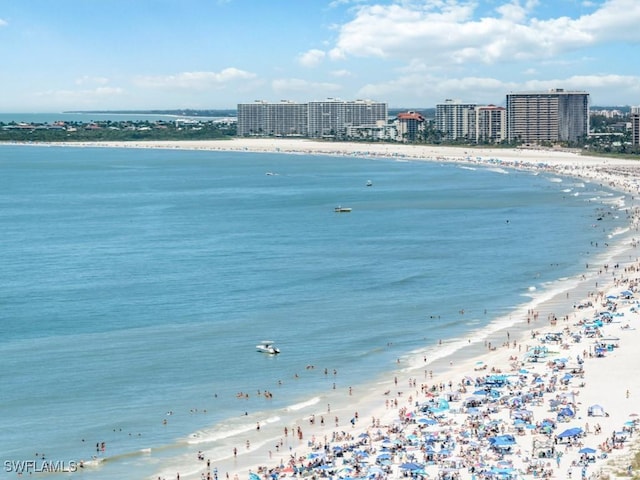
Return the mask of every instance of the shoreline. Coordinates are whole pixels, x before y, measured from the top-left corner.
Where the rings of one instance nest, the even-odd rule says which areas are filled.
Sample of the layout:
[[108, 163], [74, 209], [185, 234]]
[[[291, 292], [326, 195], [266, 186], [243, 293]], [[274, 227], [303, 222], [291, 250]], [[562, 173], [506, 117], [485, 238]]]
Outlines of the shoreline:
[[[279, 435], [282, 448], [292, 447], [288, 455], [276, 451], [276, 457], [268, 447], [264, 446], [248, 453], [240, 452], [238, 459], [213, 462], [210, 469], [197, 468], [198, 464], [185, 466], [185, 470], [192, 472], [185, 478], [207, 478], [206, 474], [217, 476], [216, 472], [234, 479], [259, 471], [263, 478], [268, 478], [267, 472], [280, 471], [279, 476], [290, 476], [294, 473], [288, 463], [295, 463], [292, 458], [302, 458], [309, 463], [309, 456], [322, 454], [330, 446], [344, 444], [347, 439], [372, 452], [381, 445], [382, 441], [362, 443], [356, 440], [363, 438], [373, 439], [373, 431], [381, 427], [371, 425], [386, 425], [388, 429], [393, 428], [401, 418], [403, 411], [414, 409], [413, 398], [425, 400], [424, 389], [415, 389], [417, 385], [441, 384], [476, 373], [476, 364], [492, 365], [495, 370], [512, 373], [509, 358], [516, 357], [514, 349], [502, 346], [492, 351], [476, 345], [476, 352], [470, 356], [464, 354], [470, 352], [464, 348], [433, 362], [425, 363], [429, 370], [436, 370], [435, 376], [427, 378], [426, 369], [423, 378], [413, 377], [422, 369], [419, 365], [419, 354], [407, 365], [400, 365], [394, 376], [398, 383], [389, 379], [383, 380], [369, 392], [358, 392], [354, 408], [359, 411], [361, 418], [372, 419], [369, 426], [361, 426], [359, 419], [349, 431], [348, 424], [336, 427], [309, 425], [310, 419], [302, 418], [296, 423], [305, 430], [305, 437], [297, 442], [278, 434], [261, 443], [276, 442]], [[640, 187], [629, 174], [634, 170], [640, 171], [639, 165], [631, 160], [602, 160], [595, 157], [586, 158], [572, 153], [524, 150], [461, 149], [429, 147], [425, 148], [400, 145], [398, 149], [388, 145], [328, 144], [321, 142], [293, 141], [268, 141], [241, 140], [232, 142], [211, 142], [183, 145], [156, 143], [151, 148], [178, 148], [221, 151], [244, 151], [270, 153], [307, 154], [376, 157], [397, 159], [401, 157], [416, 160], [456, 162], [513, 168], [542, 170], [589, 181], [598, 181], [626, 195], [636, 195]], [[624, 387], [607, 376], [608, 367], [604, 364], [592, 366], [584, 375], [590, 381], [580, 388], [584, 401], [579, 409], [581, 422], [586, 422], [587, 404], [604, 389], [622, 391]], [[509, 328], [520, 347], [532, 342], [532, 330], [552, 327], [544, 320], [537, 320], [534, 327], [522, 319]], [[551, 473], [549, 468], [550, 460], [545, 463], [548, 478], [567, 478], [569, 470], [578, 470], [571, 466], [579, 456], [567, 449]], [[597, 290], [611, 292], [616, 282], [615, 278], [609, 278], [609, 285], [599, 284], [593, 277], [582, 281], [575, 289], [581, 288], [593, 292], [582, 300], [587, 301]], [[619, 423], [632, 412], [626, 410], [634, 406], [617, 405], [610, 410], [604, 432], [615, 431], [614, 417]], [[630, 330], [623, 343], [627, 346], [622, 364], [618, 361], [615, 370], [636, 363], [637, 356], [628, 348], [639, 337]], [[569, 291], [566, 299], [556, 299], [559, 304], [564, 304], [566, 318], [564, 325], [574, 322], [585, 312], [575, 310], [571, 305], [577, 302], [573, 297], [568, 304]], [[521, 473], [528, 462], [519, 454], [517, 460], [510, 465]], [[617, 257], [630, 256], [629, 265], [633, 265], [633, 246], [627, 245]], [[401, 475], [397, 465], [411, 458], [406, 453], [393, 464], [393, 476]], [[636, 381], [632, 388], [625, 388], [632, 399], [640, 393], [640, 386]], [[467, 468], [457, 470], [459, 478], [474, 478]], [[450, 358], [462, 355], [467, 359], [456, 366]], [[622, 458], [630, 453], [628, 447], [617, 452], [616, 458]], [[396, 408], [383, 406], [382, 401], [399, 402]], [[412, 396], [401, 392], [397, 385], [403, 385], [401, 390], [414, 389]], [[603, 459], [596, 464], [598, 469], [606, 468], [606, 461]], [[504, 334], [504, 328], [492, 333], [493, 338]], [[167, 476], [158, 478], [173, 478], [169, 472], [164, 472]], [[415, 428], [415, 424], [410, 423], [404, 427]], [[137, 145], [136, 148], [147, 148], [149, 145]], [[602, 280], [602, 274], [593, 276]], [[598, 384], [606, 382], [608, 388]], [[632, 376], [632, 368], [626, 373]], [[386, 393], [395, 390], [395, 395]], [[505, 356], [505, 348], [510, 355]], [[531, 478], [530, 474], [521, 478]], [[309, 440], [309, 429], [312, 436]]]
[[[379, 429], [404, 444], [393, 452], [391, 467], [393, 477], [402, 475], [399, 465], [424, 454], [407, 441], [408, 432], [428, 430], [408, 417], [417, 401], [426, 402], [436, 394], [456, 393], [463, 378], [484, 375], [494, 369], [517, 377], [520, 369], [512, 369], [513, 356], [521, 363], [527, 346], [533, 346], [532, 330], [582, 330], [573, 324], [595, 313], [595, 309], [575, 309], [572, 305], [597, 297], [601, 302], [609, 295], [636, 284], [640, 270], [633, 245], [627, 244], [618, 255], [619, 269], [606, 270], [600, 276], [593, 267], [585, 272], [585, 279], [577, 282], [576, 289], [593, 293], [583, 298], [575, 298], [571, 291], [563, 291], [555, 297], [567, 294], [567, 298], [548, 299], [554, 312], [563, 309], [555, 326], [550, 325], [546, 316], [518, 320], [511, 326], [492, 332], [491, 341], [499, 342], [494, 350], [475, 342], [437, 360], [422, 361], [420, 353], [402, 360], [394, 374], [398, 382], [391, 378], [379, 378], [376, 386], [365, 392], [356, 391], [343, 401], [361, 416], [352, 426], [342, 414], [339, 429], [331, 420], [336, 412], [343, 414], [345, 409], [328, 411], [325, 425], [312, 424], [306, 415], [296, 423], [304, 430], [303, 440], [294, 439], [292, 430], [279, 452], [269, 451], [282, 436], [280, 424], [276, 421], [251, 434], [252, 447], [248, 449], [239, 444], [237, 461], [229, 454], [226, 460], [217, 461], [203, 449], [204, 458], [211, 458], [211, 467], [193, 458], [180, 469], [180, 478], [201, 478], [208, 473], [214, 478], [214, 467], [223, 476], [242, 478], [264, 466], [271, 470], [282, 461], [286, 468], [290, 452], [309, 461], [308, 455], [313, 452], [323, 458], [331, 457], [322, 451], [327, 443], [331, 455], [336, 445], [358, 444], [361, 450], [370, 450], [369, 464], [381, 450], [383, 441], [376, 433]], [[406, 145], [330, 143], [289, 140], [238, 139], [229, 141], [189, 142], [156, 142], [76, 144], [47, 144], [43, 146], [174, 149], [353, 156], [463, 163], [494, 167], [539, 170], [601, 183], [630, 196], [637, 195], [639, 188], [631, 173], [640, 171], [640, 164], [631, 160], [586, 158], [569, 152], [438, 147], [419, 147]], [[607, 335], [620, 337], [620, 347], [604, 358], [585, 358], [584, 387], [570, 382], [568, 389], [549, 392], [550, 396], [563, 392], [578, 391], [577, 418], [567, 425], [586, 424], [588, 406], [599, 402], [604, 404], [610, 416], [588, 420], [603, 423], [602, 435], [587, 434], [583, 445], [593, 448], [612, 432], [620, 430], [630, 414], [634, 413], [632, 400], [640, 396], [640, 382], [632, 377], [639, 356], [628, 347], [639, 339], [637, 330], [613, 324], [605, 330]], [[470, 453], [461, 436], [466, 427], [467, 413], [450, 413], [459, 410], [461, 400], [451, 402], [445, 419], [438, 419], [441, 429], [457, 439], [459, 459]], [[569, 466], [578, 457], [578, 448], [562, 446], [564, 453], [557, 466], [555, 458], [545, 460], [554, 471], [549, 478], [567, 478], [568, 469], [573, 469], [574, 479], [581, 473], [579, 468]], [[530, 434], [515, 437], [521, 454], [504, 455], [512, 460], [512, 469], [521, 470], [532, 463], [526, 459], [531, 449]], [[628, 445], [587, 467], [590, 475], [598, 468], [605, 468], [608, 458], [622, 457], [630, 452]], [[592, 342], [584, 340], [582, 344], [569, 343], [562, 355], [575, 358]], [[510, 409], [502, 408], [488, 415], [510, 429]], [[543, 379], [554, 376], [543, 363], [523, 366]], [[631, 311], [633, 303], [618, 306], [625, 314], [624, 321], [637, 328], [637, 314]], [[546, 404], [531, 406], [535, 419], [540, 420], [548, 416]], [[455, 468], [461, 478], [473, 478], [468, 465], [461, 469], [459, 463]], [[162, 470], [157, 478], [175, 478], [176, 473]], [[625, 373], [629, 381], [625, 384], [618, 375], [612, 379], [611, 371]], [[325, 408], [321, 398], [316, 404], [318, 419]], [[486, 464], [497, 464], [498, 459], [483, 458]], [[514, 340], [518, 348], [503, 345]], [[487, 371], [478, 369], [479, 362], [487, 367]], [[292, 472], [285, 468], [286, 477], [292, 476]], [[428, 378], [426, 368], [435, 372]], [[430, 466], [429, 473], [439, 472]], [[530, 473], [521, 478], [534, 478]], [[555, 433], [565, 429], [562, 424]], [[636, 204], [626, 207], [635, 210]]]

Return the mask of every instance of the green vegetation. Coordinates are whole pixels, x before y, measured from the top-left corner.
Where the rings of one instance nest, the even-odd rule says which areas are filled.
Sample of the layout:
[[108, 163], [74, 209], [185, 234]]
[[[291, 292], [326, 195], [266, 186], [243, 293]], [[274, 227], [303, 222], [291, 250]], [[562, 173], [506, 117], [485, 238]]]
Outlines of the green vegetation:
[[100, 121], [88, 123], [74, 122], [57, 122], [53, 124], [34, 124], [0, 123], [0, 141], [7, 142], [81, 142], [104, 141], [134, 141], [157, 140], [200, 140], [227, 139], [236, 136], [236, 126], [235, 122], [178, 119], [174, 121]]

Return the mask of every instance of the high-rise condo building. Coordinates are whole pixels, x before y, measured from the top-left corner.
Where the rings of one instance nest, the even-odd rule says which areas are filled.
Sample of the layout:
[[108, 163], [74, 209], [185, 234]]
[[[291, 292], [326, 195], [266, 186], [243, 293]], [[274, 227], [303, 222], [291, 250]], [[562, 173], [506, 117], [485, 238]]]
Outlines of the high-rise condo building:
[[555, 142], [564, 142], [575, 143], [587, 137], [589, 130], [589, 94], [581, 91], [566, 91], [562, 89], [554, 89], [544, 92], [527, 92], [507, 94], [506, 100], [507, 118], [507, 136], [510, 141], [518, 141], [526, 143]]
[[414, 141], [418, 138], [419, 132], [423, 129], [426, 120], [424, 116], [419, 113], [412, 111], [397, 114], [397, 137], [403, 141]]
[[498, 143], [503, 141], [507, 138], [506, 133], [506, 108], [492, 105], [486, 106], [478, 106], [475, 110], [475, 136], [474, 140], [479, 143]]
[[308, 105], [304, 103], [299, 103], [287, 101], [282, 101], [278, 103], [271, 103], [262, 101], [246, 104], [238, 104], [237, 115], [237, 136], [250, 136], [254, 135], [265, 136], [307, 136]]
[[367, 100], [345, 101], [334, 99], [328, 99], [324, 101], [313, 101], [308, 103], [308, 137], [338, 137], [345, 136], [347, 127], [373, 126], [386, 123], [388, 115], [387, 104]]
[[640, 146], [640, 106], [631, 108], [631, 126], [632, 146]]
[[458, 100], [447, 99], [444, 103], [436, 104], [436, 128], [442, 132], [445, 140], [468, 139], [475, 137], [475, 110], [476, 104], [465, 104]]
[[387, 103], [380, 103], [367, 100], [345, 101], [334, 99], [304, 103], [298, 103], [287, 101], [272, 103], [262, 101], [246, 104], [238, 104], [237, 136], [278, 136], [339, 137], [346, 136], [348, 127], [358, 127], [384, 125], [387, 121], [388, 112]]

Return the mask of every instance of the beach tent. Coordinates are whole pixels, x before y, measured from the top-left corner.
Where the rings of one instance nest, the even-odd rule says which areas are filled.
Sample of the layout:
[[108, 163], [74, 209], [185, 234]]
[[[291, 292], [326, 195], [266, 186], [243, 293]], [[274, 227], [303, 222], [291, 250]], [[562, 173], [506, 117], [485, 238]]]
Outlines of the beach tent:
[[489, 389], [480, 389], [473, 392], [473, 395], [483, 396], [489, 397], [495, 399], [499, 398], [502, 395], [500, 391], [495, 389], [496, 388], [493, 388]]
[[400, 465], [400, 469], [411, 471], [421, 470], [425, 467], [424, 466], [413, 462], [408, 462]]
[[581, 454], [588, 454], [586, 455], [595, 454], [596, 452], [596, 450], [592, 448], [586, 447], [585, 447], [579, 450], [580, 455]]
[[604, 409], [601, 405], [595, 404], [589, 407], [588, 408], [588, 416], [605, 416], [605, 411]]
[[498, 387], [498, 388], [506, 385], [510, 382], [506, 375], [491, 375], [486, 378], [485, 384], [489, 386]]
[[477, 407], [483, 404], [484, 399], [483, 397], [475, 396], [471, 396], [464, 400], [463, 405], [465, 407]]
[[378, 455], [376, 459], [376, 463], [379, 463], [386, 460], [390, 460], [391, 459], [391, 455], [388, 453], [383, 453], [379, 455]]
[[501, 435], [494, 437], [489, 438], [489, 443], [491, 447], [498, 449], [507, 449], [516, 444], [516, 441], [514, 435], [505, 434], [507, 435]]
[[565, 430], [556, 436], [560, 439], [568, 438], [572, 438], [577, 437], [581, 435], [583, 431], [582, 428], [578, 427], [574, 427]]
[[570, 409], [572, 408], [566, 407], [565, 407], [561, 409], [558, 414], [558, 419], [560, 419], [560, 417], [572, 418], [575, 415], [573, 410]]

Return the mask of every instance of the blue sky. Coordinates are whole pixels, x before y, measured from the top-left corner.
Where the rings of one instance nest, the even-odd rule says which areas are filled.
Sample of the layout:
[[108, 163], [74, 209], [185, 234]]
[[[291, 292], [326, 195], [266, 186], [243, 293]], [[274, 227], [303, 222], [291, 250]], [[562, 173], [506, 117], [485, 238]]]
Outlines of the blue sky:
[[235, 108], [237, 104], [260, 99], [306, 101], [335, 97], [350, 100], [365, 98], [388, 103], [390, 107], [431, 107], [449, 97], [467, 102], [503, 104], [507, 92], [560, 88], [589, 91], [593, 105], [640, 105], [640, 0], [108, 0], [104, 1], [0, 0], [0, 86], [0, 112], [54, 112], [66, 110], [123, 109]]

